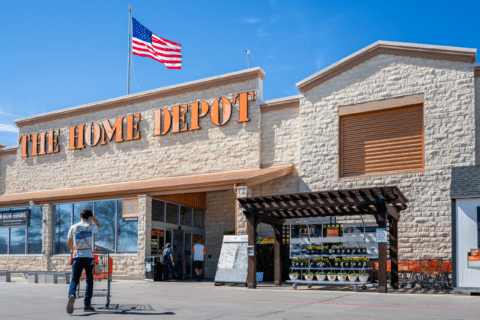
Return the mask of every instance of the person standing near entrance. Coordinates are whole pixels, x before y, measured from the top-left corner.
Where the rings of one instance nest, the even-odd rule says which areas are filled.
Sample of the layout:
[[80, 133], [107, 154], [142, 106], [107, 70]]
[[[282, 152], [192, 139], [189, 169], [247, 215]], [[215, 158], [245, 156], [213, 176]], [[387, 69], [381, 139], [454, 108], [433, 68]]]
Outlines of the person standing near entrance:
[[67, 245], [73, 252], [72, 275], [72, 279], [69, 290], [69, 298], [66, 310], [68, 314], [72, 314], [74, 310], [75, 294], [83, 269], [85, 269], [86, 279], [86, 289], [84, 303], [84, 312], [92, 312], [96, 310], [91, 305], [91, 300], [93, 293], [93, 285], [94, 281], [93, 277], [94, 257], [91, 245], [92, 244], [93, 234], [96, 233], [101, 226], [93, 215], [92, 211], [87, 209], [83, 209], [80, 214], [81, 221], [70, 228], [68, 235], [68, 240]]
[[173, 252], [171, 248], [171, 244], [167, 243], [165, 247], [164, 252], [161, 254], [165, 256], [165, 281], [174, 281], [173, 276], [174, 267], [173, 256]]
[[197, 281], [201, 281], [201, 277], [204, 259], [205, 253], [206, 253], [206, 249], [204, 245], [200, 243], [194, 244], [194, 245], [192, 250], [194, 255], [193, 259], [194, 264], [194, 268], [196, 272], [197, 276]]

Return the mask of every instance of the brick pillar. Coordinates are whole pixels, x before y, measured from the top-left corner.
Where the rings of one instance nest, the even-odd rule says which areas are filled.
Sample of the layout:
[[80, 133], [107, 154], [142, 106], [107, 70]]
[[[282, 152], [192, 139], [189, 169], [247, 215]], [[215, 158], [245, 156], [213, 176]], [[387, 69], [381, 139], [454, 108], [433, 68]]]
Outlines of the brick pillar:
[[42, 208], [42, 216], [43, 214], [42, 223], [42, 265], [41, 270], [50, 270], [50, 257], [52, 253], [53, 240], [53, 236], [54, 216], [53, 209], [54, 207], [50, 204], [44, 204]]
[[[236, 227], [237, 235], [246, 235], [247, 233], [247, 220], [245, 214], [243, 213], [243, 209], [240, 205], [238, 201], [237, 202], [237, 225]], [[241, 186], [237, 187], [237, 199], [251, 197], [252, 192], [251, 191], [248, 187], [244, 186]]]
[[152, 225], [151, 221], [152, 213], [152, 197], [145, 195], [139, 195], [138, 200], [138, 258], [137, 273], [144, 274], [144, 261], [145, 257], [151, 255], [151, 233]]

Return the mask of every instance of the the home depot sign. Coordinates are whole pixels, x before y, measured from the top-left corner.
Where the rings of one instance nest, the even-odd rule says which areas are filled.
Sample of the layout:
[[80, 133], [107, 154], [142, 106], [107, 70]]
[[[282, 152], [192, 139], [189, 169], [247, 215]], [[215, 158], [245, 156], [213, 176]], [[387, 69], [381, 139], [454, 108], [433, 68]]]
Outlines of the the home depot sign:
[[[165, 108], [154, 110], [154, 129], [153, 136], [160, 136], [169, 133], [176, 133], [197, 130], [201, 129], [199, 120], [210, 114], [211, 121], [218, 126], [226, 125], [230, 121], [232, 114], [232, 105], [239, 104], [239, 114], [238, 123], [251, 121], [248, 117], [248, 99], [255, 101], [255, 95], [253, 91], [233, 95], [233, 102], [225, 97], [219, 97], [210, 105], [204, 101], [174, 106], [169, 109]], [[103, 120], [99, 123], [95, 122], [69, 127], [69, 150], [83, 149], [87, 146], [92, 147], [99, 145], [104, 145], [112, 141], [116, 143], [141, 139], [140, 130], [141, 115], [139, 113], [116, 118], [113, 124], [108, 120]], [[60, 136], [60, 129], [20, 136], [19, 141], [22, 151], [21, 157], [51, 154], [60, 152], [58, 140]], [[187, 120], [187, 114], [190, 118], [190, 126]], [[29, 155], [29, 146], [31, 150]]]

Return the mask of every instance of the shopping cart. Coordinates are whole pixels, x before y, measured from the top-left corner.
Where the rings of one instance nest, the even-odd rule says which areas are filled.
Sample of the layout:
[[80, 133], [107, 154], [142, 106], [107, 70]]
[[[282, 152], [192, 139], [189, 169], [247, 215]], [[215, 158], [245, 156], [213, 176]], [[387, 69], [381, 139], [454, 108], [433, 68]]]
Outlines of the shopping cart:
[[[113, 266], [113, 259], [109, 257], [109, 253], [103, 253], [94, 251], [94, 257], [95, 265], [93, 271], [94, 282], [106, 283], [106, 288], [98, 288], [98, 284], [95, 283], [92, 297], [106, 297], [106, 302], [105, 307], [108, 309], [110, 303], [111, 293], [111, 285]], [[85, 297], [85, 291], [81, 289], [81, 282], [79, 282], [77, 289], [77, 298], [81, 298]], [[85, 272], [83, 272], [81, 278], [82, 279], [86, 279]]]
[[420, 261], [412, 260], [404, 260], [399, 262], [399, 287], [402, 288], [409, 286], [413, 288], [420, 283], [421, 276], [420, 269]]
[[427, 259], [421, 261], [420, 264], [421, 279], [420, 283], [421, 287], [427, 290], [427, 292], [431, 288], [439, 289], [443, 292], [446, 287], [445, 281], [444, 266], [444, 261], [440, 259]]

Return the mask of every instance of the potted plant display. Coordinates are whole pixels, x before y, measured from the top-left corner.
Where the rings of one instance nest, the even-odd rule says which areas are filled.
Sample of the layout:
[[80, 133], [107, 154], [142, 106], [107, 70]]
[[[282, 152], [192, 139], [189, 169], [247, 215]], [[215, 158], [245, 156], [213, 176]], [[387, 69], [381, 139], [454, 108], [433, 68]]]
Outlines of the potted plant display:
[[367, 264], [370, 260], [370, 258], [366, 257], [365, 256], [362, 260], [363, 264], [362, 262], [362, 267], [366, 267]]
[[300, 267], [308, 267], [308, 259], [306, 258], [300, 258]]
[[348, 280], [351, 282], [355, 282], [357, 280], [358, 276], [356, 273], [350, 273], [348, 276]]
[[292, 266], [295, 267], [299, 267], [300, 265], [300, 259], [302, 258], [296, 258], [292, 259]]
[[346, 252], [346, 248], [348, 247], [344, 246], [341, 246], [340, 249], [340, 254], [345, 254]]
[[289, 276], [291, 280], [298, 280], [299, 276], [299, 273], [297, 272], [293, 272], [289, 273]]
[[346, 268], [350, 268], [351, 258], [345, 257], [347, 258], [342, 258], [343, 266]]
[[322, 259], [320, 258], [315, 258], [311, 259], [311, 267], [316, 268], [314, 267], [318, 267], [322, 266], [320, 264]]
[[340, 268], [341, 266], [342, 261], [341, 258], [335, 258], [334, 260], [335, 266], [336, 268]]
[[358, 246], [354, 245], [352, 248], [352, 254], [358, 254]]
[[360, 267], [360, 265], [362, 258], [360, 257], [356, 257], [351, 259], [351, 266], [352, 268], [356, 268]]
[[362, 246], [361, 249], [361, 254], [366, 254], [367, 252], [367, 247], [366, 246]]
[[342, 282], [346, 281], [347, 277], [348, 274], [346, 273], [338, 273], [337, 276], [338, 280]]
[[316, 279], [319, 281], [324, 281], [326, 278], [326, 273], [324, 272], [317, 272], [316, 274], [315, 272]]
[[321, 261], [322, 265], [320, 266], [328, 266], [330, 265], [330, 261], [329, 258], [325, 257], [323, 258], [321, 258]]
[[328, 254], [335, 254], [336, 252], [336, 250], [333, 245], [331, 245], [328, 250]]
[[305, 279], [308, 281], [312, 281], [314, 276], [315, 275], [311, 272], [306, 272], [304, 275]]
[[307, 252], [305, 252], [309, 255], [313, 255], [314, 254], [315, 246], [308, 246], [307, 248]]
[[336, 277], [337, 276], [335, 272], [328, 272], [327, 275], [328, 280], [331, 281], [335, 281]]
[[315, 253], [319, 255], [323, 254], [323, 247], [321, 246], [317, 246], [316, 249], [317, 253]]
[[352, 249], [350, 248], [352, 247], [346, 246], [345, 249], [345, 254], [351, 254]]
[[325, 254], [329, 254], [329, 247], [327, 246], [323, 246], [323, 252], [321, 253]]
[[362, 273], [358, 275], [359, 281], [362, 282], [367, 282], [369, 277], [369, 274], [365, 273]]

